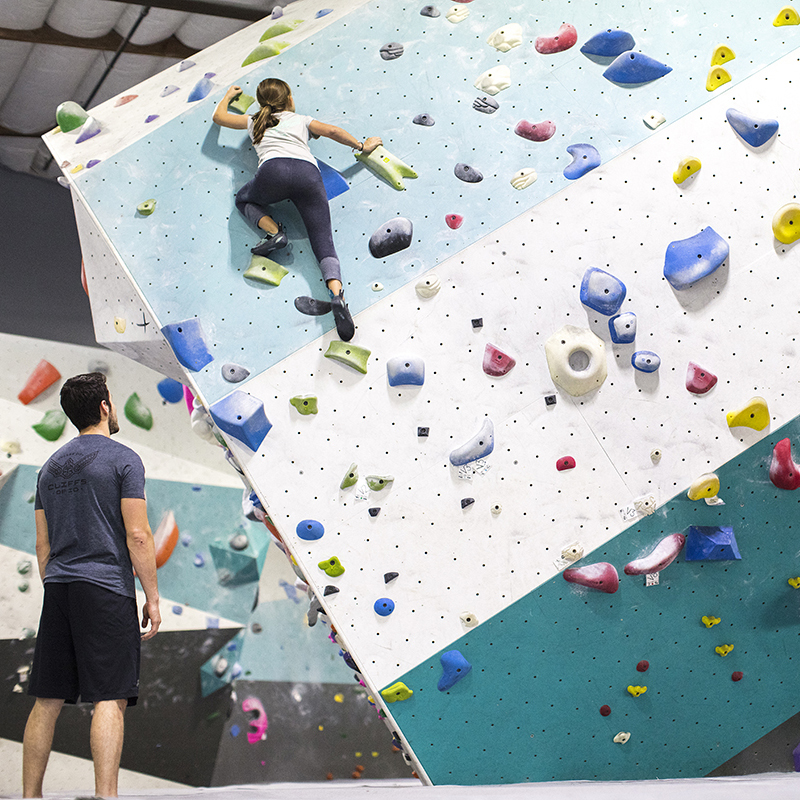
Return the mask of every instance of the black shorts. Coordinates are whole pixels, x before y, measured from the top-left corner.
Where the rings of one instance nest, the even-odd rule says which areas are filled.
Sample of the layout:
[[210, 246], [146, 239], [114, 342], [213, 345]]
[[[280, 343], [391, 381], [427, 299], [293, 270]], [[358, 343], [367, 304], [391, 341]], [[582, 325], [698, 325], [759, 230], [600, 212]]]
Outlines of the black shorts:
[[127, 699], [129, 705], [136, 705], [138, 694], [141, 639], [135, 598], [120, 595], [90, 582], [79, 581], [67, 583], [46, 583], [43, 606], [27, 694], [37, 697], [63, 699], [69, 703], [77, 703], [79, 695], [82, 702]]

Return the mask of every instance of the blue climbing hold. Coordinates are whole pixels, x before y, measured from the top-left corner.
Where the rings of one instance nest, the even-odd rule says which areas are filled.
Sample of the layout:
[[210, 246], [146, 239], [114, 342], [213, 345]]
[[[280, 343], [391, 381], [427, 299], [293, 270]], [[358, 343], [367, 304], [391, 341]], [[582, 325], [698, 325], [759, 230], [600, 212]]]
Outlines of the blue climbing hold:
[[388, 616], [394, 611], [395, 607], [394, 601], [388, 598], [380, 598], [374, 602], [374, 609], [377, 614], [381, 616]]
[[321, 9], [315, 14], [315, 18], [320, 18], [332, 12], [334, 10], [331, 8], [324, 8], [326, 9]]
[[206, 344], [200, 320], [195, 317], [181, 322], [166, 324], [160, 331], [166, 338], [180, 364], [190, 370], [198, 371], [213, 360], [213, 356], [209, 352]]
[[697, 281], [711, 274], [718, 269], [729, 255], [729, 244], [709, 226], [699, 233], [686, 239], [673, 241], [668, 246], [665, 257], [664, 276], [674, 289], [681, 290], [688, 288]]
[[159, 97], [164, 97], [169, 95], [179, 90], [179, 87], [176, 85], [166, 85], [160, 93]]
[[609, 330], [613, 344], [630, 344], [635, 340], [637, 327], [636, 315], [632, 312], [627, 312], [614, 316], [609, 321]]
[[603, 74], [608, 80], [619, 84], [636, 85], [651, 82], [671, 72], [672, 68], [644, 54], [628, 51], [619, 55], [606, 69]]
[[685, 561], [714, 560], [740, 560], [741, 557], [732, 526], [690, 526], [687, 535], [684, 556]]
[[255, 397], [243, 391], [238, 390], [211, 405], [209, 410], [214, 421], [220, 430], [241, 442], [253, 451], [257, 451], [272, 426], [265, 414], [263, 403]]
[[420, 386], [424, 384], [425, 372], [425, 368], [423, 359], [417, 356], [409, 356], [407, 357], [397, 356], [387, 360], [387, 377], [390, 386], [394, 386], [413, 385]]
[[173, 403], [180, 403], [184, 398], [184, 388], [182, 383], [170, 378], [165, 378], [157, 384], [157, 389], [159, 393], [166, 402]]
[[210, 79], [217, 73], [207, 72], [195, 85], [192, 89], [187, 99], [187, 102], [195, 102], [203, 99], [210, 93], [213, 88], [213, 84]]
[[626, 288], [624, 283], [614, 276], [600, 269], [589, 267], [584, 274], [580, 289], [580, 299], [583, 304], [596, 311], [607, 316], [612, 316], [618, 312], [626, 296]]
[[316, 160], [321, 173], [327, 197], [329, 201], [342, 194], [350, 188], [345, 178], [334, 168], [325, 162], [317, 159]]
[[324, 533], [324, 526], [318, 521], [311, 519], [300, 520], [296, 527], [296, 532], [299, 538], [308, 541], [314, 541], [320, 539]]
[[588, 172], [600, 165], [601, 161], [600, 155], [596, 148], [590, 144], [586, 143], [579, 143], [567, 147], [567, 152], [573, 156], [573, 160], [563, 171], [564, 176], [569, 180], [575, 180], [581, 177]]
[[631, 364], [636, 370], [647, 373], [651, 373], [657, 371], [661, 364], [661, 359], [656, 353], [646, 350], [634, 352], [631, 358]]
[[452, 451], [450, 455], [450, 463], [454, 466], [461, 466], [482, 458], [486, 457], [493, 451], [494, 445], [494, 431], [492, 421], [487, 417], [484, 421], [481, 430], [467, 442], [459, 448]]
[[580, 48], [583, 54], [601, 57], [615, 57], [627, 51], [632, 50], [635, 45], [634, 37], [626, 31], [608, 29], [598, 33], [593, 36]]
[[471, 671], [472, 666], [466, 659], [460, 651], [456, 650], [446, 651], [440, 658], [443, 673], [438, 682], [438, 687], [439, 691], [447, 691]]
[[778, 121], [773, 119], [762, 119], [751, 117], [733, 108], [729, 108], [726, 113], [727, 121], [734, 130], [745, 142], [753, 147], [759, 147], [765, 144], [777, 133], [779, 126]]

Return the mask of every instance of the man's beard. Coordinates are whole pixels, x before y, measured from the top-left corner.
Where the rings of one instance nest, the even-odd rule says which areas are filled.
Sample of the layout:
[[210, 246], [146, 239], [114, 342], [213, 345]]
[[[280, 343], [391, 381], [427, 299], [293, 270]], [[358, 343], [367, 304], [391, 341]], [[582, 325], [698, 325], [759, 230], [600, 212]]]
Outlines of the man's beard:
[[108, 422], [109, 426], [109, 431], [110, 435], [116, 434], [120, 429], [116, 413], [112, 412], [109, 416]]

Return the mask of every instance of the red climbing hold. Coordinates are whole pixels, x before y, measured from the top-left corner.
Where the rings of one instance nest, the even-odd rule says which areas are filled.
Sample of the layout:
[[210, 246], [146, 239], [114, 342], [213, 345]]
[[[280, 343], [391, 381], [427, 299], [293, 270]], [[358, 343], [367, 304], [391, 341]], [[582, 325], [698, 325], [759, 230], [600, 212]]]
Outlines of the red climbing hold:
[[717, 376], [695, 363], [690, 361], [687, 368], [686, 380], [685, 384], [688, 391], [697, 394], [703, 394], [709, 391], [716, 384], [718, 380]]
[[538, 123], [532, 123], [526, 120], [522, 120], [515, 126], [514, 133], [521, 137], [532, 141], [539, 142], [546, 141], [552, 137], [557, 129], [554, 122], [548, 120]]
[[558, 459], [556, 463], [556, 467], [558, 471], [562, 471], [569, 470], [575, 468], [576, 464], [574, 457], [569, 456], [565, 456]]
[[577, 41], [577, 32], [575, 27], [568, 23], [563, 23], [555, 35], [550, 37], [538, 37], [535, 41], [535, 47], [536, 51], [542, 54], [550, 54], [562, 52], [574, 46]]
[[646, 672], [649, 668], [649, 662], [646, 660], [641, 660], [637, 665], [636, 669], [640, 672]]
[[445, 216], [445, 221], [449, 228], [454, 229], [459, 229], [463, 222], [463, 216], [456, 214], [449, 214]]
[[611, 710], [610, 706], [606, 705], [604, 705], [600, 707], [599, 711], [602, 716], [608, 716], [611, 714]]
[[136, 94], [129, 94], [131, 95], [126, 95], [119, 98], [115, 101], [114, 107], [118, 107], [128, 103], [137, 98], [139, 96]]
[[789, 438], [784, 438], [775, 445], [769, 470], [769, 478], [776, 487], [786, 490], [794, 490], [800, 487], [800, 467], [793, 461], [791, 453], [791, 442]]
[[488, 342], [485, 347], [482, 366], [484, 372], [488, 375], [494, 377], [504, 376], [513, 369], [516, 363], [515, 359]]
[[81, 264], [81, 283], [84, 291], [87, 296], [89, 296], [87, 279], [86, 277], [84, 261], [82, 259]]
[[42, 359], [31, 374], [22, 390], [18, 395], [20, 402], [27, 405], [55, 382], [60, 380], [61, 376], [57, 369], [47, 361]]
[[743, 672], [739, 671], [736, 671], [732, 673], [731, 677], [732, 681], [737, 682], [743, 679]]
[[562, 573], [566, 581], [584, 586], [607, 593], [615, 593], [619, 586], [619, 578], [616, 568], [608, 562], [599, 562], [581, 567], [567, 569]]

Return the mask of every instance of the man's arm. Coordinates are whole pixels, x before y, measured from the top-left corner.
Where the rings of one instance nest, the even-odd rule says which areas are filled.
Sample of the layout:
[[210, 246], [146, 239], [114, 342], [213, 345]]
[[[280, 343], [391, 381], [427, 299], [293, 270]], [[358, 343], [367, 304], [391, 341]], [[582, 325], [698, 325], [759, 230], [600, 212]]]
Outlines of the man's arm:
[[49, 532], [45, 513], [43, 509], [36, 509], [35, 513], [36, 533], [36, 542], [35, 549], [37, 558], [40, 577], [43, 582], [45, 577], [46, 566], [49, 559], [50, 549]]
[[147, 599], [142, 610], [142, 627], [145, 628], [150, 622], [150, 629], [141, 636], [143, 640], [152, 638], [157, 632], [161, 622], [157, 581], [155, 550], [153, 537], [148, 521], [146, 503], [145, 499], [123, 498], [121, 502], [121, 509], [126, 532], [127, 544], [132, 563]]

